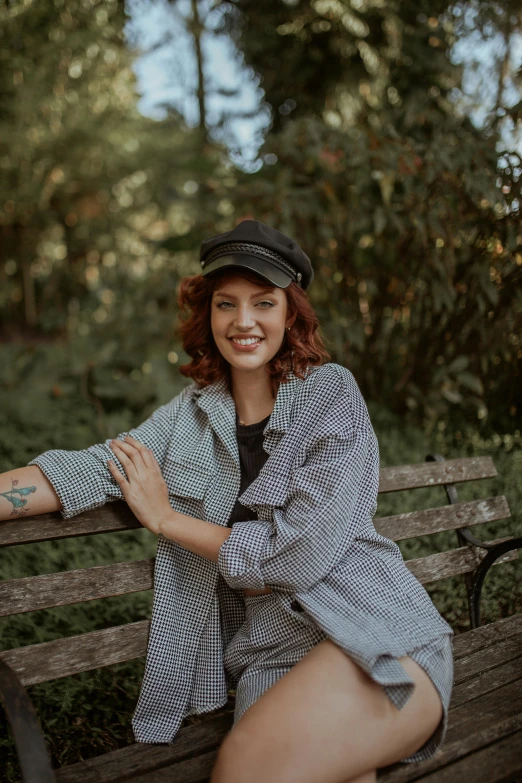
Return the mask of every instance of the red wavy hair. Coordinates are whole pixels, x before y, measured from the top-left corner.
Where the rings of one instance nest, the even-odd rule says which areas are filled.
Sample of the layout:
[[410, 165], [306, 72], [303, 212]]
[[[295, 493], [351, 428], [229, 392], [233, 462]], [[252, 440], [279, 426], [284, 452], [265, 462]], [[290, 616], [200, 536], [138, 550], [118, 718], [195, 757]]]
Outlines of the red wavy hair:
[[[250, 270], [225, 269], [210, 276], [195, 275], [182, 278], [178, 290], [179, 323], [175, 332], [181, 340], [184, 351], [191, 357], [192, 361], [179, 367], [181, 374], [192, 379], [201, 386], [207, 386], [225, 376], [230, 390], [230, 366], [220, 353], [214, 341], [211, 329], [211, 305], [212, 295], [217, 286], [239, 275], [260, 286], [266, 286], [266, 281]], [[286, 383], [288, 373], [293, 372], [297, 377], [304, 378], [307, 366], [319, 366], [331, 360], [326, 350], [320, 332], [319, 322], [306, 293], [296, 283], [292, 282], [284, 289], [287, 299], [287, 319], [292, 325], [290, 330], [286, 331], [281, 347], [268, 364], [274, 397], [279, 383]]]

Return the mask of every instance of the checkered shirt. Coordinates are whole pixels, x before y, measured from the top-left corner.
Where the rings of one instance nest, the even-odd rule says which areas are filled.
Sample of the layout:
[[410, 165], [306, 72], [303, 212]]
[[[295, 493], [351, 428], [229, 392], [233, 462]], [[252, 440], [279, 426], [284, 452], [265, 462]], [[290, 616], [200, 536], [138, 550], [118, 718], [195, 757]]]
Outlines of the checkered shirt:
[[[368, 673], [387, 656], [397, 657], [452, 632], [424, 589], [406, 567], [398, 546], [375, 531], [372, 520], [376, 511], [379, 476], [379, 448], [362, 395], [350, 370], [331, 362], [318, 367], [310, 367], [304, 381], [293, 374], [280, 385], [270, 419], [265, 427], [263, 447], [269, 456], [258, 476], [241, 496], [240, 502], [256, 511], [257, 519], [235, 523], [220, 550], [217, 564], [198, 555], [159, 535], [154, 580], [154, 597], [144, 681], [132, 724], [137, 742], [171, 743], [185, 716], [210, 711], [226, 704], [230, 683], [223, 662], [223, 651], [245, 618], [242, 588], [261, 588], [267, 584], [287, 606], [289, 596], [298, 600], [308, 617], [344, 649]], [[129, 433], [152, 450], [167, 484], [173, 509], [226, 527], [240, 489], [240, 465], [236, 434], [236, 408], [223, 379], [201, 389], [194, 382]], [[125, 472], [106, 441], [80, 451], [50, 450], [32, 460], [50, 480], [63, 506], [64, 519], [124, 497], [106, 465], [110, 458]]]

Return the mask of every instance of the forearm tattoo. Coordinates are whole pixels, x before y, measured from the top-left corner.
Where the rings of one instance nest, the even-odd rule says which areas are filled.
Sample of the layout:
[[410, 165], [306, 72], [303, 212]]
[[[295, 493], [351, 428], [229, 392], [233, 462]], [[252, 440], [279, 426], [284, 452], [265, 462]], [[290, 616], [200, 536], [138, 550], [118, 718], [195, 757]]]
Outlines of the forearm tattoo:
[[27, 487], [18, 487], [19, 481], [11, 478], [12, 487], [10, 491], [6, 492], [0, 493], [0, 497], [4, 497], [12, 504], [13, 508], [10, 516], [22, 516], [30, 511], [30, 509], [26, 508], [28, 501], [25, 497], [37, 491], [35, 486]]

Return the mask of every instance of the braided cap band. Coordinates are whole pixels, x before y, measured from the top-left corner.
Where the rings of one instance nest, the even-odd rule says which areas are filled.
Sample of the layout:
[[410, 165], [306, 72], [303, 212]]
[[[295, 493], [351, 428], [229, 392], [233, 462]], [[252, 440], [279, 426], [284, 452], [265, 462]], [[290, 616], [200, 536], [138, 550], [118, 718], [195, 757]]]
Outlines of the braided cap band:
[[299, 284], [302, 276], [278, 253], [262, 246], [253, 243], [239, 242], [231, 242], [217, 247], [212, 251], [208, 255], [201, 263], [203, 269], [209, 264], [218, 258], [232, 253], [237, 254], [243, 253], [247, 255], [252, 255], [264, 258], [268, 261], [275, 263], [287, 273], [294, 280]]
[[226, 267], [235, 267], [252, 270], [272, 284], [281, 288], [286, 288], [293, 282], [297, 283], [303, 290], [307, 289], [313, 279], [314, 274], [310, 259], [296, 241], [275, 228], [254, 219], [244, 219], [231, 230], [202, 241], [200, 251], [201, 275], [211, 275]]

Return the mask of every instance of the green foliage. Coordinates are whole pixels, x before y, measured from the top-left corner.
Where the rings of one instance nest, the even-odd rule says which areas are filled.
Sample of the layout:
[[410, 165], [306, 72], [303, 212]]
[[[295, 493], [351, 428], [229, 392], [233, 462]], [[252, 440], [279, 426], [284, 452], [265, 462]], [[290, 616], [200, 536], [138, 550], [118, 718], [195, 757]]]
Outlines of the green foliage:
[[490, 125], [478, 130], [463, 112], [462, 67], [453, 63], [450, 47], [469, 30], [472, 18], [477, 29], [500, 34], [508, 43], [519, 25], [509, 2], [495, 4], [495, 13], [483, 2], [455, 6], [447, 2], [395, 3], [346, 3], [339, 0], [312, 0], [289, 4], [238, 0], [227, 15], [227, 26], [248, 63], [258, 74], [273, 112], [273, 125], [261, 151], [266, 164], [256, 173], [242, 176], [230, 196], [235, 206], [234, 218], [255, 217], [277, 226], [301, 242], [315, 264], [316, 276], [310, 295], [317, 307], [333, 357], [353, 369], [366, 396], [433, 427], [438, 419], [461, 416], [506, 430], [520, 423], [522, 276], [521, 166], [518, 152], [505, 149], [499, 118], [518, 111], [506, 104], [506, 92], [498, 94], [497, 113]]
[[[2, 72], [0, 103], [0, 327], [9, 338], [20, 332], [64, 337], [85, 336], [98, 325], [108, 327], [113, 319], [128, 320], [137, 315], [156, 319], [158, 312], [175, 305], [175, 288], [180, 276], [198, 270], [189, 251], [194, 245], [183, 240], [202, 209], [208, 222], [216, 219], [215, 204], [209, 205], [203, 184], [222, 168], [221, 149], [205, 147], [198, 129], [190, 133], [179, 116], [173, 113], [160, 123], [144, 117], [137, 111], [138, 96], [131, 67], [134, 57], [124, 38], [125, 6], [116, 0], [28, 1], [14, 0], [0, 18], [0, 65]], [[173, 256], [161, 247], [162, 240], [173, 235], [180, 240]]]
[[[522, 233], [518, 235], [520, 218], [506, 213], [500, 218], [494, 206], [483, 203], [489, 176], [460, 128], [435, 130], [423, 143], [359, 128], [343, 131], [330, 128], [316, 118], [295, 119], [266, 144], [282, 165], [244, 178], [235, 191], [238, 211], [267, 218], [275, 209], [280, 229], [299, 239], [315, 262], [316, 276], [310, 294], [316, 306], [333, 358], [351, 367], [369, 399], [391, 403], [397, 412], [418, 411], [433, 423], [457, 405], [472, 418], [484, 419], [491, 408], [505, 428], [520, 415], [517, 388], [520, 378], [519, 322], [522, 309]], [[435, 151], [445, 143], [446, 157], [441, 161]], [[503, 199], [500, 189], [490, 198]]]
[[[275, 117], [261, 154], [266, 164], [253, 175], [234, 170], [218, 145], [207, 141], [204, 129], [188, 130], [177, 110], [160, 123], [140, 116], [131, 65], [134, 56], [124, 39], [125, 5], [114, 1], [13, 1], [0, 22], [0, 60], [4, 77], [0, 91], [0, 328], [8, 339], [19, 334], [66, 339], [121, 332], [129, 356], [143, 355], [145, 339], [167, 343], [176, 313], [176, 286], [181, 275], [198, 273], [197, 251], [202, 238], [229, 229], [241, 217], [257, 217], [297, 237], [311, 256], [317, 273], [310, 295], [317, 307], [332, 357], [354, 369], [364, 394], [427, 426], [463, 415], [491, 431], [516, 427], [520, 419], [522, 228], [520, 217], [520, 156], [502, 147], [500, 118], [519, 116], [499, 93], [497, 112], [487, 127], [478, 130], [467, 118], [462, 91], [462, 67], [454, 62], [450, 48], [469, 32], [470, 19], [482, 36], [500, 32], [507, 42], [515, 24], [509, 3], [498, 3], [494, 14], [482, 0], [456, 7], [448, 3], [358, 3], [356, 7], [338, 0], [304, 0], [294, 3], [240, 1], [226, 6], [222, 24], [260, 80]], [[90, 379], [109, 405], [111, 380], [96, 366]]]
[[0, 473], [15, 464], [24, 464], [43, 451], [53, 448], [79, 449], [117, 434], [145, 420], [157, 407], [173, 398], [187, 382], [168, 359], [177, 360], [177, 353], [149, 340], [145, 330], [145, 334], [129, 337], [123, 332], [107, 337], [94, 344], [88, 339], [80, 339], [61, 345], [10, 345], [1, 347], [0, 394], [0, 429], [2, 444], [0, 451]]

